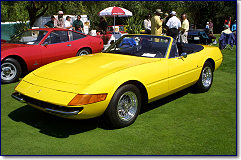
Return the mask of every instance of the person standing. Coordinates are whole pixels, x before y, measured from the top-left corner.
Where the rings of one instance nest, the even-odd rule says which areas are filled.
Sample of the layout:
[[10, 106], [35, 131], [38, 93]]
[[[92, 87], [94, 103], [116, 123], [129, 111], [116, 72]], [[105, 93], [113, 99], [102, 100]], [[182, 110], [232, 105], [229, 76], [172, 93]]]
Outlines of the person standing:
[[[73, 22], [73, 30], [77, 30], [76, 28], [77, 28], [77, 26], [80, 26], [81, 27], [81, 30], [83, 32], [83, 22], [81, 21], [81, 16], [79, 15], [77, 16], [77, 19]], [[78, 30], [80, 30], [78, 29]]]
[[185, 12], [183, 15], [182, 13], [181, 20], [182, 18], [181, 32], [180, 36], [181, 42], [186, 43], [188, 43], [187, 37], [188, 35], [189, 25], [189, 21], [187, 20], [187, 16]]
[[166, 14], [165, 12], [164, 17], [162, 20], [163, 21], [162, 26], [163, 30], [162, 33], [166, 33], [167, 32], [166, 25], [167, 21], [169, 20], [170, 16], [167, 12]]
[[213, 36], [213, 24], [211, 18], [209, 21], [209, 31]]
[[231, 25], [231, 17], [230, 16], [225, 20], [224, 25], [227, 24], [229, 27], [230, 29]]
[[54, 24], [55, 18], [54, 16], [51, 16], [51, 20], [47, 22], [44, 26], [44, 27], [49, 28], [54, 28]]
[[155, 14], [151, 19], [151, 34], [154, 35], [161, 35], [162, 33], [162, 21], [160, 17], [163, 12], [162, 13], [161, 9], [156, 9]]
[[209, 31], [209, 22], [207, 22], [205, 27], [205, 31], [208, 35]]
[[64, 28], [64, 22], [63, 13], [64, 15], [63, 11], [58, 11], [58, 15], [57, 19], [55, 19], [54, 23], [54, 27], [57, 28]]
[[[106, 34], [108, 25], [107, 22], [104, 17], [100, 17], [100, 22], [98, 26], [101, 33], [102, 34]], [[114, 31], [115, 33], [115, 30]]]
[[145, 15], [144, 26], [145, 30], [145, 34], [151, 34], [151, 19], [150, 21], [151, 17], [152, 16], [148, 15], [146, 17]]
[[232, 26], [231, 30], [234, 34], [236, 37], [236, 20], [234, 20], [234, 22]]
[[176, 41], [179, 31], [179, 30], [181, 27], [181, 21], [175, 16], [177, 15], [175, 11], [172, 11], [171, 13], [171, 17], [167, 22], [166, 26], [168, 27], [168, 32], [167, 32], [168, 34], [166, 35], [173, 37]]
[[70, 20], [71, 22], [71, 18], [72, 17], [68, 16], [66, 18], [65, 24], [65, 28], [71, 30], [72, 30], [72, 26]]

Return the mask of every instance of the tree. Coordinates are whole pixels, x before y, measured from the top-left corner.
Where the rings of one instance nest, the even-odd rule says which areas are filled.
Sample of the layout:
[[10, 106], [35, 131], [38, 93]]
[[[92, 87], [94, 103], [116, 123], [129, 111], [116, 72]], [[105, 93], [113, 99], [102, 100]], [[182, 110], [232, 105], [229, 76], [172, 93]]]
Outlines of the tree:
[[[169, 13], [170, 11], [175, 10], [179, 17], [183, 11], [187, 13], [190, 24], [200, 24], [204, 26], [209, 19], [213, 19], [215, 33], [220, 33], [223, 28], [223, 24], [224, 20], [227, 16], [231, 16], [234, 19], [236, 19], [236, 7], [237, 3], [234, 1], [1, 1], [1, 21], [23, 21], [30, 20], [30, 25], [32, 26], [37, 18], [41, 16], [47, 16], [56, 15], [59, 10], [64, 11], [64, 14], [71, 14], [75, 15], [80, 14], [88, 14], [91, 21], [92, 28], [96, 28], [99, 22], [98, 12], [108, 7], [117, 6], [125, 8], [133, 12], [133, 17], [137, 20], [143, 20], [146, 14], [153, 14], [156, 9], [159, 8], [165, 13], [165, 12]], [[126, 24], [126, 18], [117, 18], [116, 21], [117, 24]], [[113, 25], [113, 18], [107, 18], [109, 25]]]
[[30, 23], [30, 27], [32, 27], [37, 18], [38, 18], [44, 15], [46, 12], [47, 11], [49, 2], [41, 1], [29, 1], [27, 5], [26, 4], [26, 8], [28, 12]]

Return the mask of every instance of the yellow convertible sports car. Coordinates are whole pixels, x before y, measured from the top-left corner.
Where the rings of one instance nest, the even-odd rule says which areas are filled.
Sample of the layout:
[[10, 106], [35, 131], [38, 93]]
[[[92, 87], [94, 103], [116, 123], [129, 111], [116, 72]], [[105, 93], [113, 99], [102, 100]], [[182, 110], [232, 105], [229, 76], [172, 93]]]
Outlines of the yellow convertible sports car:
[[125, 35], [114, 43], [102, 53], [86, 55], [62, 60], [48, 64], [32, 72], [22, 79], [15, 89], [17, 91], [12, 94], [13, 98], [26, 103], [34, 107], [54, 115], [74, 119], [87, 119], [103, 115], [103, 119], [115, 128], [125, 127], [133, 123], [136, 119], [142, 106], [146, 104], [176, 92], [193, 85], [198, 92], [205, 92], [209, 90], [213, 81], [213, 71], [217, 69], [222, 63], [223, 57], [218, 47], [205, 46], [194, 44], [186, 44], [178, 43], [170, 37], [163, 36], [141, 35]]

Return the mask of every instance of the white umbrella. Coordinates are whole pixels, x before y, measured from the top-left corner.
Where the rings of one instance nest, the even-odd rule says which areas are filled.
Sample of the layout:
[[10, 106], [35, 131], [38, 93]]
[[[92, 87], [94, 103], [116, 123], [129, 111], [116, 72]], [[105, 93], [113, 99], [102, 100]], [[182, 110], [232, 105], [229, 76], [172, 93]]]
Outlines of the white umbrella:
[[113, 7], [109, 7], [103, 10], [98, 13], [99, 16], [105, 16], [114, 17], [114, 29], [115, 27], [115, 19], [116, 15], [118, 17], [125, 17], [132, 16], [132, 12], [129, 11], [129, 10], [119, 7], [115, 7], [115, 6]]

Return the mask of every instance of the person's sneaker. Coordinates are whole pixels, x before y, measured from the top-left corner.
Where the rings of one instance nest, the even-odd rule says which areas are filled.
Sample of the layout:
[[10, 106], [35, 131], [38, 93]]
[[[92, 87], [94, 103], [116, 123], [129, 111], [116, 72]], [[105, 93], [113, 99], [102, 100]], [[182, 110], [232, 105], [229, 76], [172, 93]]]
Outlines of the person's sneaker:
[[213, 43], [214, 45], [218, 43], [217, 42], [215, 39]]

